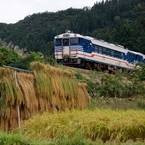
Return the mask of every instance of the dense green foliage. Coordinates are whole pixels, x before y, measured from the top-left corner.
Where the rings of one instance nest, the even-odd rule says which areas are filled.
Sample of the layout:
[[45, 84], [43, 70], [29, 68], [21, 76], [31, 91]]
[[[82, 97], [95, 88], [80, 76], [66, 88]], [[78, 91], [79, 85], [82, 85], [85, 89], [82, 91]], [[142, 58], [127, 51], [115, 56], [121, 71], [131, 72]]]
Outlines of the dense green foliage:
[[16, 61], [19, 61], [20, 60], [20, 56], [13, 50], [5, 47], [0, 47], [0, 66], [7, 65], [8, 65]]
[[40, 141], [37, 140], [37, 141], [32, 140], [31, 138], [27, 137], [24, 138], [22, 134], [18, 133], [12, 133], [0, 132], [0, 145], [54, 145], [50, 142]]
[[70, 8], [63, 11], [59, 11], [55, 13], [50, 12], [46, 12], [30, 15], [26, 17], [22, 20], [14, 24], [3, 24], [5, 23], [0, 24], [0, 38], [4, 39], [8, 42], [12, 40], [15, 45], [19, 45], [21, 49], [22, 48], [27, 48], [28, 51], [42, 52], [46, 56], [53, 56], [53, 39], [55, 35], [62, 33], [67, 29], [71, 30], [76, 33], [79, 33], [85, 35], [89, 35], [112, 43], [116, 43], [124, 46], [129, 49], [145, 53], [145, 40], [144, 42], [145, 36], [145, 3], [141, 0], [107, 0], [105, 1], [95, 3], [91, 10], [84, 11], [83, 9], [76, 9]]
[[40, 53], [32, 52], [30, 52], [30, 54], [28, 56], [24, 57], [17, 61], [14, 61], [16, 62], [9, 64], [13, 67], [15, 67], [23, 69], [30, 69], [30, 63], [34, 61], [40, 61], [40, 62], [44, 60], [41, 58]]
[[[145, 65], [141, 65], [143, 66], [141, 68], [135, 67], [134, 69], [127, 71], [127, 70], [122, 73], [120, 73], [118, 72], [113, 75], [98, 72], [94, 73], [92, 70], [91, 77], [93, 80], [84, 77], [81, 73], [77, 72], [76, 73], [76, 79], [80, 80], [84, 80], [88, 85], [88, 91], [91, 97], [94, 98], [101, 98], [99, 97], [105, 98], [109, 97], [114, 98], [127, 98], [136, 96], [140, 96], [144, 97], [145, 91], [144, 83], [145, 79]], [[97, 75], [97, 79], [96, 77]]]

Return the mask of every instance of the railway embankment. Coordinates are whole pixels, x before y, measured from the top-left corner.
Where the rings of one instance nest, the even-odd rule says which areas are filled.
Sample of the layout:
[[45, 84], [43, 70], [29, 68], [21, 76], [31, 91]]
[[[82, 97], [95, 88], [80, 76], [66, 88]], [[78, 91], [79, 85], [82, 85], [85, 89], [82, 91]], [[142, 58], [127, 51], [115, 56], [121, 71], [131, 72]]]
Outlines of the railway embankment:
[[110, 74], [99, 71], [82, 69], [78, 68], [69, 68], [72, 69], [75, 73], [76, 80], [77, 79], [87, 83], [88, 87], [88, 92], [91, 98], [91, 107], [94, 108], [102, 108], [121, 109], [145, 109], [145, 81], [144, 77], [145, 71], [145, 66], [143, 66], [142, 69], [135, 68], [135, 69], [127, 71], [121, 72], [117, 72], [114, 74]]

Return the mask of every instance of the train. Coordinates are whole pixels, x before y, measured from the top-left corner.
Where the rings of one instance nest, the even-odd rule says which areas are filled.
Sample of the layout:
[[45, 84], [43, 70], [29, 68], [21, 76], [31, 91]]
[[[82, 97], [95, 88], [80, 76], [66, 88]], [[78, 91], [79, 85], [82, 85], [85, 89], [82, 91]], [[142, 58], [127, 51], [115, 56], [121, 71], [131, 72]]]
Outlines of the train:
[[133, 69], [136, 65], [137, 63], [142, 62], [140, 63], [145, 63], [145, 55], [141, 53], [133, 51], [130, 50], [121, 45], [110, 43], [103, 40], [94, 38], [89, 36], [84, 36], [80, 34], [74, 33], [69, 30], [65, 31], [67, 32], [54, 36], [54, 53], [57, 63], [59, 63], [72, 66], [76, 66], [101, 70], [108, 70], [112, 71], [118, 69]]

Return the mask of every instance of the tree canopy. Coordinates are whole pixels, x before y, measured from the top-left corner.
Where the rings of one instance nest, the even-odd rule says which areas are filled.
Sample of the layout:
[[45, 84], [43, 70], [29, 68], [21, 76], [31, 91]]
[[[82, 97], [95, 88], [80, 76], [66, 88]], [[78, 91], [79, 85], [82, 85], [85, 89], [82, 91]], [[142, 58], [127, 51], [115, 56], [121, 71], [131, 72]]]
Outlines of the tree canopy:
[[17, 45], [21, 48], [27, 48], [27, 51], [43, 52], [44, 56], [53, 56], [53, 39], [55, 35], [65, 32], [65, 30], [70, 30], [76, 33], [79, 33], [83, 35], [87, 35], [113, 43], [122, 45], [129, 49], [143, 53], [145, 53], [145, 10], [145, 3], [141, 0], [104, 0], [101, 2], [96, 2], [93, 7], [89, 10], [77, 9], [70, 8], [66, 10], [56, 12], [56, 13], [51, 12], [47, 12], [39, 13], [27, 16], [22, 20], [14, 24], [8, 24], [0, 23], [0, 38], [6, 40], [7, 42], [12, 41], [16, 45]]

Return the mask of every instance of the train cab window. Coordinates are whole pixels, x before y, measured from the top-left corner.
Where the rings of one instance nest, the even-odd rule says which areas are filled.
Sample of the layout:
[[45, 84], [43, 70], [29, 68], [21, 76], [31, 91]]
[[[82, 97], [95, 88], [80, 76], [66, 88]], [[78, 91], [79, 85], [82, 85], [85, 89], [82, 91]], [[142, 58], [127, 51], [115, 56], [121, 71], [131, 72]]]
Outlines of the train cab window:
[[63, 46], [69, 46], [69, 39], [63, 39]]
[[57, 39], [56, 38], [55, 43], [57, 46], [61, 46], [61, 39]]

